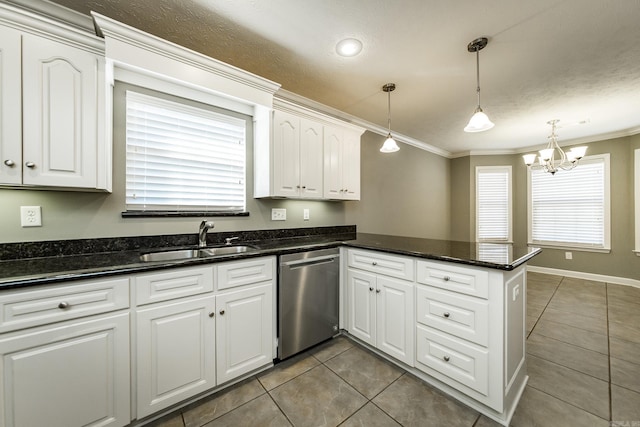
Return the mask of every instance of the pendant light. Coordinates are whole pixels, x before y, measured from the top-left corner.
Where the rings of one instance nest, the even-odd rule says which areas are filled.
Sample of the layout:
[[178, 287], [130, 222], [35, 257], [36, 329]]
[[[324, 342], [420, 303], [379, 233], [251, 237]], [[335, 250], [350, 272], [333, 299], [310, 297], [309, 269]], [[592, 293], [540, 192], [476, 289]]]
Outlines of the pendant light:
[[479, 51], [483, 49], [488, 43], [488, 38], [482, 37], [474, 40], [468, 44], [467, 48], [469, 52], [476, 52], [477, 72], [477, 98], [478, 104], [474, 114], [467, 125], [464, 129], [465, 132], [480, 132], [488, 130], [494, 127], [494, 123], [491, 122], [488, 117], [483, 111], [480, 105], [480, 93], [479, 60]]
[[384, 143], [382, 147], [380, 148], [380, 152], [385, 153], [390, 153], [399, 151], [399, 148], [396, 142], [391, 135], [391, 112], [390, 95], [391, 91], [395, 90], [396, 86], [394, 83], [386, 83], [382, 88], [383, 91], [388, 93], [388, 133], [387, 138]]

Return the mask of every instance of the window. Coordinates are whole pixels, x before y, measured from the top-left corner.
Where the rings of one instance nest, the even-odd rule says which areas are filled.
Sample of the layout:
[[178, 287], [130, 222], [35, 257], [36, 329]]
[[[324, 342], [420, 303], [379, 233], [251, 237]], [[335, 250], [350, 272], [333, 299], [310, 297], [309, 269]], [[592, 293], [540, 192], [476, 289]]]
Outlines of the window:
[[232, 116], [130, 91], [126, 91], [126, 211], [197, 212], [243, 212], [245, 208], [246, 121]]
[[575, 169], [568, 171], [559, 171], [554, 175], [538, 170], [529, 170], [529, 244], [543, 246], [551, 246], [608, 251], [610, 246], [609, 203], [609, 153], [604, 155], [590, 156], [583, 158]]
[[512, 242], [512, 215], [511, 166], [495, 166], [487, 167], [477, 166], [476, 171], [476, 241]]

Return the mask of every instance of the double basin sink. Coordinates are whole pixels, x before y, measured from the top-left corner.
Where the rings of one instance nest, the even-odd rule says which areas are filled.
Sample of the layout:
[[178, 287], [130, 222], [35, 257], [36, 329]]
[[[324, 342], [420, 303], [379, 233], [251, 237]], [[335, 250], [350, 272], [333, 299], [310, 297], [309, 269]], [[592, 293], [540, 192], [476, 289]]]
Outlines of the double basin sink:
[[165, 261], [173, 261], [200, 258], [208, 258], [227, 255], [256, 251], [258, 248], [252, 246], [242, 245], [232, 246], [210, 247], [194, 249], [179, 249], [145, 253], [140, 256], [140, 260], [144, 262]]

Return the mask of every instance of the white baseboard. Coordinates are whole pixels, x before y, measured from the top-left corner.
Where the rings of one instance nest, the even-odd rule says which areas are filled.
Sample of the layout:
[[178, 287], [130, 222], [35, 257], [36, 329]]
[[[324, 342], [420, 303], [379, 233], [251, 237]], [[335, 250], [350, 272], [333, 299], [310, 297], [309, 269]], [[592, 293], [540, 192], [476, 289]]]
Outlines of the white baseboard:
[[628, 278], [612, 276], [582, 272], [534, 266], [528, 265], [526, 271], [539, 273], [556, 275], [582, 279], [629, 286], [640, 288], [640, 280]]

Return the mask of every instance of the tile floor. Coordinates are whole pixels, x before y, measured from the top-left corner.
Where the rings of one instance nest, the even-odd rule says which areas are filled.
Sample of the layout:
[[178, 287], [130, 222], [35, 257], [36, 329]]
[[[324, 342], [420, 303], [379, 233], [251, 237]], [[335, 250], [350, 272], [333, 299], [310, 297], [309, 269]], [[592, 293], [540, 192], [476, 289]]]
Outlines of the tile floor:
[[[527, 321], [529, 382], [512, 421], [511, 426], [603, 426], [640, 427], [640, 289], [557, 276], [528, 273], [528, 312]], [[446, 426], [485, 427], [498, 424], [450, 398], [344, 337], [340, 337], [279, 364], [267, 371], [173, 413], [154, 423], [153, 427], [275, 426]]]

